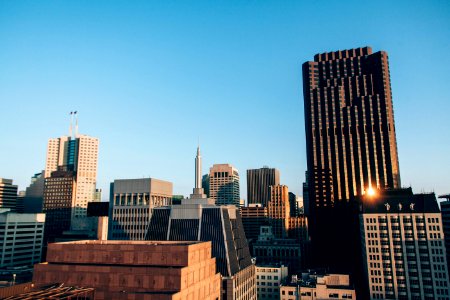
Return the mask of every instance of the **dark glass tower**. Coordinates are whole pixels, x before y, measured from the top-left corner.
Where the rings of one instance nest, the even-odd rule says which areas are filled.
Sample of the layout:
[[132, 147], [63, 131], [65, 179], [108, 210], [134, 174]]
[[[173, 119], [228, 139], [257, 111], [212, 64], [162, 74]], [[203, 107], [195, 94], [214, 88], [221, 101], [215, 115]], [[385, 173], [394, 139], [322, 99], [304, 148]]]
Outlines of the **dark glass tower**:
[[270, 186], [280, 184], [280, 178], [279, 171], [274, 168], [264, 167], [259, 169], [253, 169], [247, 170], [247, 203], [252, 204], [259, 203], [266, 207], [270, 199]]
[[308, 214], [310, 233], [313, 251], [313, 264], [317, 267], [327, 267], [330, 271], [349, 273], [355, 281], [357, 291], [362, 292], [364, 285], [362, 278], [358, 212], [358, 197], [371, 190], [400, 187], [400, 178], [389, 70], [387, 53], [383, 51], [373, 53], [370, 47], [316, 54], [314, 60], [303, 64], [303, 81], [307, 162], [307, 172], [305, 188], [305, 210]]
[[338, 202], [347, 201], [371, 188], [400, 188], [400, 178], [389, 71], [387, 52], [381, 51], [373, 53], [370, 47], [354, 49], [320, 54], [315, 55], [314, 60], [303, 64], [303, 79], [305, 118], [309, 196], [309, 209], [312, 214], [315, 207], [332, 207]]

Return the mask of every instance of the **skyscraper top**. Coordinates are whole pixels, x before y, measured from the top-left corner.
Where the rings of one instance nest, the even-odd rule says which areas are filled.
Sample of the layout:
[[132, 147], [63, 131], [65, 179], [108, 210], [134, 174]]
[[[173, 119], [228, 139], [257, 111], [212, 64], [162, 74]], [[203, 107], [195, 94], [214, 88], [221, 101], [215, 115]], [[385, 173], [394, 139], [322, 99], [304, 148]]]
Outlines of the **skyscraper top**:
[[363, 47], [345, 50], [341, 50], [333, 52], [328, 52], [316, 54], [314, 57], [314, 61], [317, 62], [332, 60], [342, 59], [355, 57], [360, 56], [368, 55], [372, 54], [372, 48], [367, 46]]

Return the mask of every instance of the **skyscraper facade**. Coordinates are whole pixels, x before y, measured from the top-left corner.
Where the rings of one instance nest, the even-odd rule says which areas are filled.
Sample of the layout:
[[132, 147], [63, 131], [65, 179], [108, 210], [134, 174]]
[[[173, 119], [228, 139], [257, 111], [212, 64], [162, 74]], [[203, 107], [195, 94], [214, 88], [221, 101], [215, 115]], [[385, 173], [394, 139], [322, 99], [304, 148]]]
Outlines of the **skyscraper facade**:
[[52, 177], [52, 173], [62, 167], [68, 171], [73, 171], [75, 177], [76, 185], [73, 190], [74, 198], [71, 220], [71, 226], [73, 230], [84, 230], [86, 223], [84, 220], [86, 216], [87, 202], [95, 200], [97, 169], [99, 139], [85, 135], [80, 135], [76, 134], [75, 137], [69, 136], [65, 136], [49, 140], [47, 150], [47, 155], [45, 173], [46, 179]]
[[240, 207], [240, 196], [239, 175], [238, 170], [229, 164], [215, 164], [210, 169], [209, 177], [210, 181], [209, 190], [211, 199], [215, 200], [216, 205], [227, 205], [231, 204]]
[[247, 170], [247, 204], [260, 203], [266, 207], [270, 199], [270, 186], [280, 184], [280, 175], [278, 170], [274, 168], [263, 167], [259, 169], [251, 169]]
[[109, 237], [114, 240], [144, 240], [145, 236], [151, 216], [155, 207], [167, 206], [172, 204], [173, 187], [171, 182], [150, 178], [144, 178], [140, 179], [127, 179], [115, 180], [111, 185], [111, 197], [110, 201], [111, 211]]
[[434, 194], [413, 194], [411, 188], [406, 189], [385, 190], [374, 196], [363, 199], [360, 217], [360, 229], [363, 252], [363, 261], [369, 294], [364, 299], [450, 299], [450, 288], [444, 240], [443, 225], [438, 203]]
[[270, 187], [270, 192], [271, 198], [268, 204], [268, 215], [273, 228], [273, 232], [276, 237], [281, 238], [287, 237], [289, 229], [290, 207], [288, 187], [284, 185], [276, 185]]
[[349, 201], [353, 196], [360, 195], [370, 188], [396, 188], [400, 186], [400, 177], [390, 79], [388, 56], [384, 51], [373, 53], [370, 47], [316, 54], [314, 60], [303, 64], [303, 83], [308, 175], [307, 179], [309, 191], [309, 212], [316, 207], [327, 207], [334, 206], [336, 201]]

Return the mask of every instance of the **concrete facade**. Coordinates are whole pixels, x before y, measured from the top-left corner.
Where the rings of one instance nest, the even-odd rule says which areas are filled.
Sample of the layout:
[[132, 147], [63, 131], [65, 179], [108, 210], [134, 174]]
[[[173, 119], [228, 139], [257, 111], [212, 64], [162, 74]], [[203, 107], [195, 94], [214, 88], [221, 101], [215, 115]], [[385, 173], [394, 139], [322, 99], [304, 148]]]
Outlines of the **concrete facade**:
[[42, 250], [45, 219], [45, 214], [20, 214], [12, 212], [8, 209], [0, 209], [0, 268], [24, 266], [31, 266], [40, 261]]
[[211, 242], [123, 241], [76, 241], [78, 242], [56, 243], [48, 245], [47, 262], [36, 265], [33, 278], [33, 282], [38, 286], [61, 282], [67, 285], [90, 287], [95, 288], [95, 299], [156, 299], [160, 300], [171, 299], [194, 299], [217, 300], [220, 296], [220, 274], [216, 272], [215, 259], [211, 255]]
[[143, 178], [141, 179], [129, 179], [115, 180], [111, 185], [112, 192], [110, 201], [111, 211], [111, 224], [109, 238], [115, 240], [144, 240], [147, 231], [148, 225], [155, 207], [167, 206], [172, 204], [173, 186], [171, 182], [150, 178]]
[[413, 194], [410, 188], [384, 191], [377, 195], [371, 197], [367, 196], [362, 199], [363, 211], [360, 216], [360, 229], [365, 273], [367, 280], [370, 299], [423, 299], [427, 300], [436, 299], [441, 300], [450, 299], [449, 280], [442, 222], [440, 211], [434, 194]]

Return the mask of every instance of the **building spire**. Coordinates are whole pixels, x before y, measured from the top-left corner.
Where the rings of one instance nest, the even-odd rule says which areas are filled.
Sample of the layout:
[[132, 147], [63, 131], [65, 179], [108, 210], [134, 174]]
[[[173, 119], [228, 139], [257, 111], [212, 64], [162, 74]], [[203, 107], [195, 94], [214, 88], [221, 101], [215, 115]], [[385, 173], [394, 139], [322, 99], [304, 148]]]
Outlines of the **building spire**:
[[73, 113], [71, 110], [70, 115], [70, 121], [69, 132], [69, 136], [72, 137], [73, 131]]
[[190, 196], [193, 198], [205, 198], [204, 191], [202, 187], [202, 166], [201, 162], [200, 145], [198, 145], [197, 148], [197, 152], [195, 160], [195, 185], [193, 190], [193, 194]]

